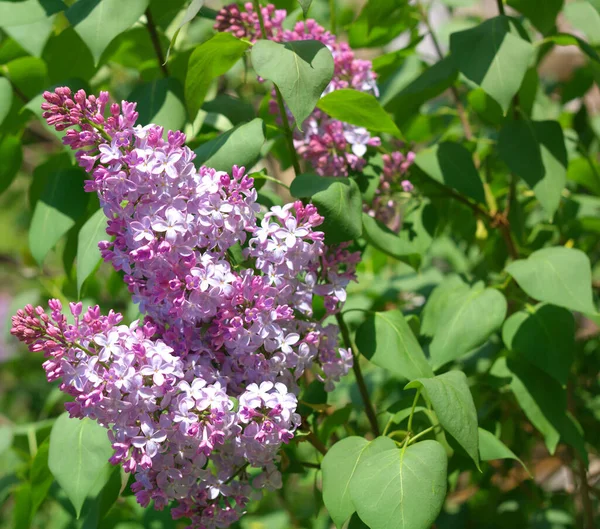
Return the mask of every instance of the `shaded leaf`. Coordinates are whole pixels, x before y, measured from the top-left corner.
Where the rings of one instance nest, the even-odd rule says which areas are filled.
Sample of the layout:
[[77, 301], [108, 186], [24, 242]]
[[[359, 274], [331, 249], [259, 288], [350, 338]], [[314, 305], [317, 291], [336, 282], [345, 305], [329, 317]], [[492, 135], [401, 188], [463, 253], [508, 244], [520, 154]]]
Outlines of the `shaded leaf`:
[[501, 441], [495, 435], [488, 431], [478, 427], [479, 443], [479, 454], [481, 461], [487, 461], [501, 459], [513, 459], [519, 462], [527, 472], [531, 475], [528, 469], [521, 459], [519, 458]]
[[180, 83], [176, 79], [170, 78], [165, 79], [158, 79], [136, 87], [126, 100], [131, 101], [135, 101], [138, 103], [137, 110], [139, 114], [138, 122], [143, 125], [153, 123], [163, 127], [166, 131], [171, 130], [173, 131], [182, 129], [186, 119], [186, 112], [183, 100], [183, 90]]
[[48, 466], [49, 450], [50, 441], [48, 437], [39, 447], [33, 460], [31, 466], [30, 474], [31, 490], [31, 509], [32, 517], [46, 497], [54, 479]]
[[504, 124], [498, 139], [498, 153], [503, 160], [514, 173], [524, 179], [534, 192], [549, 216], [553, 216], [559, 205], [562, 191], [566, 183], [567, 165], [567, 156], [562, 129], [558, 122], [552, 121], [530, 121], [524, 118]]
[[503, 340], [506, 346], [559, 381], [562, 385], [566, 385], [573, 359], [573, 351], [575, 343], [575, 321], [572, 313], [568, 309], [547, 304], [540, 304], [530, 311], [524, 311], [516, 312], [507, 319], [503, 326], [502, 332]]
[[175, 45], [178, 35], [181, 29], [195, 18], [202, 7], [204, 3], [204, 0], [191, 0], [180, 23], [178, 25], [170, 41], [169, 46], [166, 53], [165, 60], [165, 64], [168, 60], [170, 55], [171, 50]]
[[433, 373], [418, 342], [401, 312], [395, 310], [384, 312], [377, 312], [369, 314], [363, 324], [356, 331], [356, 344], [359, 351], [374, 364], [386, 369], [398, 377], [403, 379], [412, 380], [423, 377], [432, 377]]
[[79, 232], [77, 242], [77, 284], [78, 294], [80, 295], [83, 284], [88, 277], [94, 270], [102, 258], [98, 246], [98, 242], [109, 239], [106, 232], [107, 226], [107, 219], [102, 209], [98, 209], [84, 224]]
[[458, 143], [442, 142], [419, 153], [416, 157], [414, 163], [429, 176], [438, 182], [451, 188], [481, 203], [485, 203], [485, 195], [482, 181], [473, 162], [472, 156], [467, 149]]
[[481, 87], [501, 105], [502, 109], [506, 113], [513, 97], [520, 87], [526, 72], [534, 55], [534, 49], [531, 44], [511, 32], [509, 23], [510, 19], [505, 16], [499, 16], [483, 22], [474, 28], [454, 33], [450, 36], [450, 44], [452, 59], [460, 71], [469, 79]]
[[8, 135], [0, 138], [0, 159], [2, 162], [0, 165], [0, 194], [7, 190], [14, 180], [21, 166], [22, 160], [22, 151], [21, 142], [18, 137]]
[[11, 108], [13, 96], [12, 92], [12, 88], [9, 80], [3, 77], [0, 77], [0, 126], [8, 114]]
[[546, 34], [552, 30], [556, 24], [556, 19], [563, 6], [564, 0], [544, 0], [542, 3], [535, 0], [507, 0], [507, 4], [527, 17], [532, 23], [541, 33]]

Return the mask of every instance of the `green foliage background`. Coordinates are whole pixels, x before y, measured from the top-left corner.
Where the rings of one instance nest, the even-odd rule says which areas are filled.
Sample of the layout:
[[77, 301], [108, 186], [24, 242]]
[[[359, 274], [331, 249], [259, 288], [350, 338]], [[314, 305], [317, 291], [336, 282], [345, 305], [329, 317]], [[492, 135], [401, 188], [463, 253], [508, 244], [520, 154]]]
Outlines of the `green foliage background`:
[[[289, 25], [307, 13], [373, 61], [381, 93], [378, 101], [343, 89], [320, 99], [323, 79], [307, 68], [300, 73], [301, 92], [289, 86], [295, 79], [287, 71], [273, 71], [272, 58], [301, 53], [266, 41], [252, 46], [211, 28], [220, 2], [208, 2], [196, 13], [199, 2], [169, 0], [0, 0], [0, 316], [4, 322], [19, 307], [54, 297], [122, 311], [131, 322], [139, 315], [119, 275], [100, 262], [96, 243], [103, 238], [104, 220], [96, 198], [82, 192], [83, 175], [55, 133], [41, 121], [41, 91], [63, 84], [92, 91], [108, 90], [113, 98], [137, 101], [141, 120], [185, 131], [201, 162], [226, 171], [235, 163], [256, 167], [261, 204], [281, 204], [292, 196], [312, 200], [326, 216], [327, 241], [353, 240], [363, 252], [357, 283], [350, 286], [341, 328], [345, 340], [354, 345], [362, 371], [346, 377], [328, 396], [317, 382], [303, 388], [301, 414], [327, 452], [325, 459], [309, 442], [294, 442], [283, 451], [284, 488], [253, 505], [239, 524], [243, 529], [339, 526], [382, 528], [594, 528], [600, 519], [600, 404], [597, 294], [600, 278], [600, 187], [599, 144], [600, 1], [529, 0], [406, 2], [402, 0], [273, 1], [290, 12]], [[63, 395], [45, 381], [40, 358], [21, 350], [3, 326], [0, 342], [0, 526], [16, 528], [184, 528], [168, 514], [138, 507], [120, 470], [108, 466], [105, 433], [93, 423], [70, 421], [62, 414]], [[409, 177], [418, 191], [404, 205], [404, 224], [399, 236], [361, 212], [370, 187], [357, 179], [323, 179], [302, 173], [288, 149], [289, 136], [266, 110], [272, 84], [257, 82], [255, 72], [277, 85], [294, 116], [306, 116], [316, 105], [333, 116], [382, 134], [388, 144], [399, 138], [418, 153]], [[96, 455], [84, 470], [64, 459], [91, 445]], [[374, 158], [364, 175], [377, 175], [381, 169]], [[326, 66], [328, 51], [314, 49]], [[291, 183], [289, 193], [271, 179]], [[441, 24], [433, 14], [447, 13]], [[82, 474], [74, 488], [74, 472]]]

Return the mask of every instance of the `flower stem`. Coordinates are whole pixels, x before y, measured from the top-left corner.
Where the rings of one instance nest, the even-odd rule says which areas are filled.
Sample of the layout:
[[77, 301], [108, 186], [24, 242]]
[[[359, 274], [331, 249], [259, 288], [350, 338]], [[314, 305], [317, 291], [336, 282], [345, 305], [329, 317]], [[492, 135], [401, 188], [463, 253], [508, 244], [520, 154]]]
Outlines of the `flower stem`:
[[360, 393], [365, 406], [365, 410], [373, 432], [376, 436], [380, 436], [380, 432], [374, 408], [369, 396], [363, 376], [360, 368], [358, 350], [355, 344], [352, 343], [348, 329], [341, 314], [337, 312], [336, 317], [344, 343], [347, 348], [355, 353], [353, 359], [353, 369]]
[[[299, 162], [293, 140], [293, 133], [290, 125], [282, 96], [278, 87], [274, 83], [274, 87], [276, 94], [276, 98], [279, 111], [283, 123], [284, 133], [290, 153], [292, 163], [296, 176], [301, 173]], [[253, 5], [258, 17], [261, 31], [262, 37], [266, 39], [266, 31], [262, 12], [259, 0], [253, 0]]]

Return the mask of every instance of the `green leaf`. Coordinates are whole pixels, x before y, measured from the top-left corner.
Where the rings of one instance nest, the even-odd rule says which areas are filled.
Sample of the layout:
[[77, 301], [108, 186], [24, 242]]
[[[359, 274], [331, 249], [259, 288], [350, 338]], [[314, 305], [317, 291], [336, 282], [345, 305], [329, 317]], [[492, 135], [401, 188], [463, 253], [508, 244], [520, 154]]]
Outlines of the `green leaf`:
[[56, 421], [51, 431], [48, 464], [51, 472], [75, 508], [78, 518], [84, 502], [92, 491], [100, 489], [107, 483], [113, 469], [108, 460], [113, 452], [110, 442], [107, 435], [107, 430], [91, 419], [87, 418], [81, 420], [69, 418], [68, 413], [63, 413]]
[[373, 95], [353, 89], [341, 89], [332, 91], [318, 101], [317, 107], [336, 119], [361, 127], [363, 127], [373, 132], [388, 133], [396, 137], [401, 137], [400, 131]]
[[0, 159], [2, 162], [0, 165], [0, 194], [7, 190], [14, 180], [21, 166], [22, 160], [22, 151], [21, 142], [18, 137], [6, 135], [8, 136], [0, 137]]
[[11, 527], [14, 529], [30, 529], [32, 519], [31, 508], [31, 485], [26, 482], [22, 482], [14, 489], [12, 494], [14, 503], [13, 512], [13, 522]]
[[82, 174], [81, 170], [74, 169], [55, 172], [49, 175], [44, 190], [35, 206], [29, 232], [29, 246], [32, 254], [36, 261], [41, 265], [49, 251], [55, 246], [58, 241], [76, 222], [85, 212], [89, 195], [83, 190]]
[[32, 517], [46, 497], [54, 479], [48, 466], [49, 450], [50, 441], [48, 437], [39, 447], [33, 460], [31, 466], [30, 474], [31, 490], [31, 505]]
[[195, 150], [196, 158], [193, 162], [198, 166], [204, 165], [218, 170], [230, 172], [233, 165], [243, 166], [249, 169], [254, 165], [260, 156], [260, 152], [265, 140], [264, 129], [264, 124], [261, 119], [257, 118], [250, 122], [236, 127], [203, 144]]
[[519, 89], [527, 70], [534, 55], [534, 49], [531, 44], [511, 32], [509, 23], [510, 19], [505, 16], [498, 16], [482, 23], [474, 28], [454, 33], [450, 37], [450, 45], [452, 57], [460, 72], [483, 89], [499, 103], [506, 114], [512, 99]]
[[566, 385], [573, 359], [575, 340], [575, 322], [572, 312], [564, 308], [546, 304], [539, 304], [529, 312], [524, 311], [516, 312], [504, 323], [502, 331], [503, 340], [506, 346], [559, 381], [562, 385]]
[[188, 68], [185, 83], [185, 99], [192, 120], [194, 119], [202, 105], [213, 80], [229, 71], [233, 66], [244, 54], [250, 45], [248, 42], [243, 42], [227, 32], [216, 33], [212, 38], [195, 48], [189, 59]]
[[574, 420], [567, 412], [567, 398], [565, 389], [554, 379], [534, 366], [511, 359], [501, 358], [492, 367], [490, 375], [504, 378], [510, 378], [510, 387], [523, 411], [534, 426], [544, 437], [545, 443], [550, 453], [553, 455], [560, 439], [574, 447], [586, 461], [588, 456], [582, 434]]
[[542, 2], [535, 0], [507, 0], [507, 4], [527, 17], [531, 22], [542, 34], [546, 34], [552, 30], [556, 24], [556, 19], [563, 6], [564, 0], [545, 0]]
[[384, 108], [393, 114], [394, 118], [397, 123], [403, 123], [414, 116], [425, 102], [432, 99], [446, 90], [453, 85], [457, 78], [458, 74], [457, 68], [450, 57], [446, 57], [425, 70], [420, 76], [403, 89], [396, 95], [392, 97], [384, 103]]
[[373, 246], [383, 252], [395, 258], [406, 262], [414, 268], [418, 268], [422, 257], [431, 246], [437, 222], [436, 210], [429, 202], [424, 201], [419, 207], [408, 213], [402, 221], [402, 229], [396, 233], [377, 220], [365, 213], [362, 214], [363, 230], [363, 237]]
[[0, 126], [8, 114], [11, 108], [13, 97], [11, 84], [10, 84], [9, 80], [3, 77], [0, 77]]
[[411, 17], [411, 10], [408, 2], [395, 0], [369, 0], [365, 5], [357, 18], [348, 27], [349, 44], [351, 48], [372, 47], [380, 47], [390, 42], [401, 33], [413, 27], [416, 23], [415, 17]]
[[68, 27], [57, 35], [52, 35], [44, 49], [42, 56], [48, 67], [49, 82], [53, 84], [70, 84], [70, 80], [76, 78], [84, 80], [88, 80], [92, 78], [96, 70], [93, 56], [79, 35], [72, 28]]
[[272, 81], [279, 89], [284, 100], [295, 119], [299, 128], [305, 119], [311, 114], [323, 92], [331, 80], [334, 72], [334, 62], [330, 50], [320, 41], [308, 40], [280, 43], [267, 40], [259, 40], [252, 48], [251, 56], [253, 65], [257, 74], [263, 78]]
[[323, 501], [336, 526], [340, 529], [348, 518], [354, 513], [355, 509], [350, 497], [350, 483], [360, 463], [368, 458], [387, 450], [395, 450], [396, 446], [393, 440], [387, 437], [379, 437], [371, 442], [361, 437], [352, 436], [344, 439], [336, 443], [329, 449], [322, 462], [321, 467], [323, 474]]
[[139, 113], [139, 118], [138, 122], [143, 125], [154, 123], [160, 126], [164, 127], [165, 131], [171, 130], [173, 131], [182, 129], [186, 119], [186, 112], [183, 100], [183, 90], [180, 83], [176, 79], [170, 78], [165, 79], [159, 79], [136, 87], [126, 100], [131, 101], [136, 101], [138, 104], [137, 109]]
[[401, 312], [397, 310], [383, 312], [377, 312], [369, 314], [364, 323], [356, 330], [356, 344], [359, 351], [374, 364], [387, 370], [403, 379], [412, 380], [423, 377], [432, 377], [433, 373], [418, 342]]
[[567, 179], [585, 187], [595, 195], [600, 196], [600, 164], [591, 158], [581, 158], [574, 158], [570, 160], [567, 172]]
[[458, 275], [451, 275], [443, 280], [433, 291], [429, 297], [422, 313], [421, 333], [425, 336], [433, 336], [437, 331], [440, 326], [440, 322], [443, 322], [442, 316], [447, 307], [454, 304], [456, 298], [463, 299], [471, 289]]
[[559, 206], [562, 191], [566, 183], [567, 167], [567, 156], [562, 129], [558, 122], [552, 121], [541, 121], [537, 122], [523, 119], [505, 123], [500, 133], [498, 140], [498, 153], [510, 170], [525, 180], [551, 218]]
[[565, 33], [559, 33], [548, 37], [544, 40], [550, 42], [551, 42], [557, 45], [562, 46], [570, 46], [572, 45], [579, 46], [582, 51], [589, 57], [595, 61], [600, 63], [600, 57], [594, 48], [590, 46], [587, 42], [573, 35]]
[[479, 456], [481, 461], [487, 461], [501, 459], [513, 459], [519, 462], [527, 472], [527, 473], [531, 475], [528, 469], [521, 459], [516, 456], [509, 448], [492, 433], [482, 428], [478, 428], [479, 442]]
[[204, 103], [201, 108], [207, 112], [220, 114], [226, 117], [234, 125], [250, 121], [257, 116], [253, 107], [250, 103], [226, 94], [219, 94], [213, 99]]
[[351, 498], [361, 519], [372, 529], [429, 529], [442, 508], [446, 493], [447, 481], [447, 455], [441, 444], [436, 441], [427, 440], [407, 447], [405, 450], [386, 450], [366, 460], [359, 465], [350, 486]]
[[0, 27], [6, 31], [21, 47], [36, 57], [40, 56], [52, 31], [56, 14], [66, 8], [61, 0], [27, 0], [18, 2], [10, 1], [0, 1]]
[[204, 4], [204, 0], [191, 0], [187, 8], [183, 17], [179, 23], [170, 41], [169, 46], [166, 53], [165, 60], [165, 64], [168, 60], [170, 55], [171, 50], [174, 46], [176, 42], [179, 33], [183, 26], [187, 24], [193, 20], [196, 16]]
[[507, 309], [507, 303], [504, 297], [498, 290], [484, 287], [482, 281], [472, 287], [469, 291], [453, 297], [440, 315], [437, 329], [430, 346], [430, 351], [432, 363], [435, 370], [447, 363], [462, 356], [483, 344], [493, 332], [500, 328], [505, 317]]
[[327, 244], [340, 243], [360, 237], [362, 233], [362, 201], [360, 191], [355, 181], [348, 178], [323, 177], [313, 173], [303, 173], [294, 179], [290, 187], [290, 193], [297, 198], [311, 198], [312, 203], [317, 207], [318, 212], [325, 218], [321, 228], [325, 234]]
[[539, 250], [533, 253], [526, 259], [517, 260], [506, 267], [506, 271], [511, 274], [526, 294], [537, 300], [554, 304], [572, 310], [591, 314], [596, 312], [592, 296], [592, 278], [589, 258], [580, 250], [562, 247], [553, 247]]
[[485, 195], [482, 181], [474, 164], [471, 155], [467, 149], [458, 143], [443, 142], [420, 152], [416, 157], [414, 162], [419, 168], [436, 181], [453, 189], [481, 203], [485, 203]]
[[98, 243], [109, 238], [106, 232], [107, 226], [107, 219], [102, 209], [98, 209], [86, 222], [81, 228], [78, 235], [77, 250], [77, 285], [78, 293], [80, 296], [82, 287], [85, 281], [94, 270], [102, 258], [98, 247]]
[[300, 5], [302, 9], [303, 15], [306, 20], [307, 15], [308, 17], [308, 12], [312, 2], [312, 0], [297, 0]]
[[129, 0], [125, 3], [121, 0], [79, 0], [66, 10], [66, 15], [72, 26], [89, 48], [94, 58], [95, 64], [98, 64], [103, 52], [113, 39], [133, 25], [144, 13], [149, 4], [149, 0]]
[[588, 1], [582, 0], [573, 2], [570, 2], [565, 5], [564, 14], [568, 21], [577, 29], [583, 32], [592, 46], [600, 45], [600, 14]]
[[7, 76], [16, 87], [28, 98], [32, 98], [37, 94], [47, 87], [48, 82], [47, 71], [47, 67], [44, 61], [35, 57], [28, 56], [16, 59], [5, 65]]
[[450, 372], [431, 378], [418, 379], [407, 384], [405, 389], [422, 387], [431, 403], [440, 423], [447, 432], [455, 438], [473, 460], [479, 470], [479, 446], [477, 413], [465, 374], [460, 371], [450, 371]]
[[12, 427], [3, 425], [0, 428], [0, 455], [5, 451], [9, 449], [12, 445], [14, 435]]

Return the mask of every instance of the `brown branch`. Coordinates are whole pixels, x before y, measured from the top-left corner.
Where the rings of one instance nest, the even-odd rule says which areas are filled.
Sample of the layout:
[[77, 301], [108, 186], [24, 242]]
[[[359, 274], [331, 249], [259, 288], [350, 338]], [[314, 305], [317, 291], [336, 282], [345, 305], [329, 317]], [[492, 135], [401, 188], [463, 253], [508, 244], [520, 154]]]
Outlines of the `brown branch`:
[[164, 77], [169, 77], [169, 73], [163, 53], [161, 48], [159, 36], [152, 16], [150, 8], [148, 8], [145, 13], [147, 21], [146, 27], [147, 27], [150, 37], [151, 41], [157, 57], [157, 61], [162, 72]]

